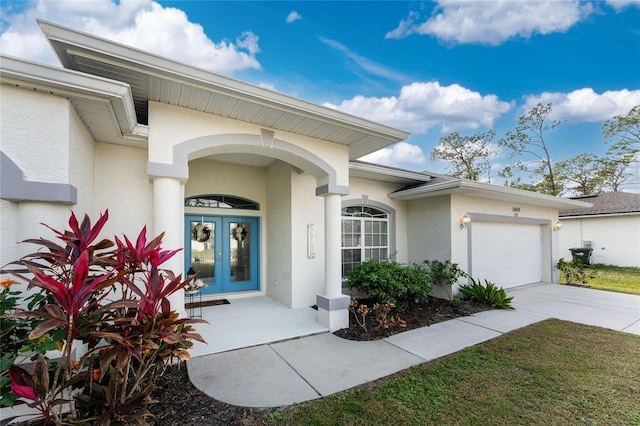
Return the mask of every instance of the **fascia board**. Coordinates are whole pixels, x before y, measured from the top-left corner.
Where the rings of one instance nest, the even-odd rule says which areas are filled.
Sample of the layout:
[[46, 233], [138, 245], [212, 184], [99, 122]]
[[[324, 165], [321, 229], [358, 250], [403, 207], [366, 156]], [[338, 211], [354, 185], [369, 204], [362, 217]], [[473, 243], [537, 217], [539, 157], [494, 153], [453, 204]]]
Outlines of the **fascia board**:
[[515, 202], [520, 202], [525, 204], [556, 208], [561, 209], [591, 207], [590, 203], [572, 200], [568, 200], [548, 195], [518, 189], [496, 186], [490, 184], [471, 181], [460, 179], [450, 181], [416, 188], [389, 194], [390, 198], [402, 200], [409, 200], [447, 194], [451, 195], [458, 194], [498, 200], [505, 199], [511, 199]]
[[360, 171], [377, 175], [386, 176], [408, 180], [418, 182], [428, 182], [432, 178], [426, 174], [405, 170], [395, 169], [391, 169], [373, 164], [367, 164], [356, 162], [349, 162], [349, 170]]

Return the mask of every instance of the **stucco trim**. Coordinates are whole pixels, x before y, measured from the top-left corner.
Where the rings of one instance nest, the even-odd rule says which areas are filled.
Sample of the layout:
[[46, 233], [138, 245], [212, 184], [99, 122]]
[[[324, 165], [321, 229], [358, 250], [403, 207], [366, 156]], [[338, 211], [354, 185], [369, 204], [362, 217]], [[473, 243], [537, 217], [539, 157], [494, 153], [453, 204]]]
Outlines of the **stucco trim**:
[[195, 159], [212, 155], [226, 153], [252, 153], [282, 160], [310, 174], [318, 180], [329, 180], [327, 184], [320, 185], [316, 190], [316, 195], [325, 195], [329, 193], [348, 194], [349, 190], [347, 186], [337, 185], [337, 170], [319, 156], [299, 146], [274, 137], [275, 132], [263, 128], [260, 135], [252, 134], [233, 133], [202, 136], [182, 142], [173, 147], [173, 163], [167, 163], [147, 162], [147, 173], [150, 178], [167, 177], [187, 181], [189, 177], [188, 162]]
[[322, 295], [317, 295], [316, 301], [318, 309], [323, 309], [329, 311], [334, 311], [338, 310], [347, 309], [350, 301], [350, 297], [345, 295], [333, 297], [329, 297]]
[[65, 204], [77, 204], [77, 188], [69, 184], [34, 181], [28, 181], [24, 179], [24, 173], [4, 152], [0, 151], [0, 198], [4, 200], [12, 201], [16, 202], [21, 201], [38, 201]]
[[316, 188], [316, 196], [321, 196], [331, 194], [348, 195], [350, 191], [348, 186], [337, 185], [325, 184], [326, 185], [321, 185]]
[[524, 217], [499, 215], [476, 213], [467, 213], [471, 220], [471, 226], [475, 220], [475, 222], [487, 222], [506, 223], [510, 223], [540, 225], [551, 225], [552, 221], [549, 219], [544, 219]]
[[362, 205], [375, 207], [388, 213], [389, 235], [389, 254], [392, 255], [396, 253], [396, 211], [393, 207], [378, 201], [372, 200], [363, 196], [363, 198], [357, 199], [342, 200], [342, 208], [357, 206], [362, 206]]

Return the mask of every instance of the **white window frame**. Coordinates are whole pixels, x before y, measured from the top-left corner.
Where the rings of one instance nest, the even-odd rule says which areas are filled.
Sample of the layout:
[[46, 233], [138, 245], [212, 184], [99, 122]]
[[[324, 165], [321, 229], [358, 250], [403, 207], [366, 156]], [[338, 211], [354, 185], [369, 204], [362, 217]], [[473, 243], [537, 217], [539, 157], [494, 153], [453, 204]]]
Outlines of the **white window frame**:
[[[368, 250], [382, 250], [386, 251], [384, 254], [373, 257], [381, 260], [385, 260], [395, 253], [395, 210], [384, 204], [370, 201], [369, 199], [365, 204], [360, 200], [350, 200], [342, 202], [342, 225], [347, 220], [360, 221], [360, 229], [358, 243], [341, 247], [342, 269], [343, 281], [345, 277], [345, 269], [344, 250], [360, 250], [360, 260], [355, 262], [350, 261], [349, 263], [355, 265], [363, 261], [370, 260], [372, 256], [368, 255]], [[383, 222], [386, 224], [386, 244], [372, 245], [374, 244], [367, 245], [366, 231], [367, 221], [373, 224]], [[349, 207], [355, 207], [372, 208], [378, 210], [386, 216], [384, 217], [377, 217], [365, 214], [355, 215], [351, 214], [347, 215], [343, 211]], [[341, 243], [344, 243], [344, 226], [342, 226], [341, 237]]]

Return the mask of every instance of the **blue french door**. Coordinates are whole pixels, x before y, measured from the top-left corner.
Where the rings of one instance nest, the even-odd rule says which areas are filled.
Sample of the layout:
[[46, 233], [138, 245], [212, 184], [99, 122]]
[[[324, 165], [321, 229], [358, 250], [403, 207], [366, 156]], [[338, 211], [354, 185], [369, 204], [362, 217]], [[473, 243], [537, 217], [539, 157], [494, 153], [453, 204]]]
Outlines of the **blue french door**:
[[207, 285], [201, 291], [203, 295], [209, 294], [259, 290], [259, 218], [253, 217], [194, 215], [185, 215], [185, 276], [190, 267], [196, 272], [197, 278], [202, 280]]

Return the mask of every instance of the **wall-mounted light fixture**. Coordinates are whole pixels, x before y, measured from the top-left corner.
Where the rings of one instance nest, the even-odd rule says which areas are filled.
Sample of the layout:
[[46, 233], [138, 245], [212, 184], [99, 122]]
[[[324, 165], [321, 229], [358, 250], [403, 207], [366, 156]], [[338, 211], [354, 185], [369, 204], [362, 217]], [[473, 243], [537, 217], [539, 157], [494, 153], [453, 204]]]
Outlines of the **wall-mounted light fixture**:
[[466, 213], [465, 215], [459, 218], [459, 224], [461, 229], [465, 228], [471, 223], [471, 219]]
[[562, 225], [563, 224], [559, 221], [555, 221], [554, 223], [553, 221], [552, 227], [553, 231], [559, 231], [561, 229]]

